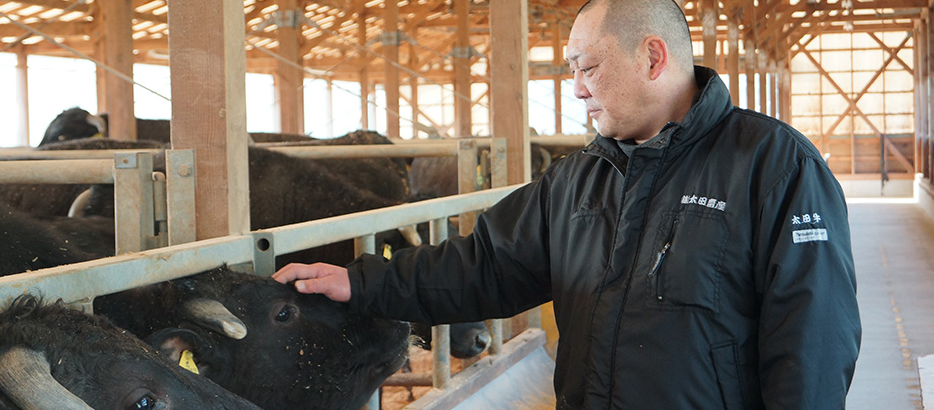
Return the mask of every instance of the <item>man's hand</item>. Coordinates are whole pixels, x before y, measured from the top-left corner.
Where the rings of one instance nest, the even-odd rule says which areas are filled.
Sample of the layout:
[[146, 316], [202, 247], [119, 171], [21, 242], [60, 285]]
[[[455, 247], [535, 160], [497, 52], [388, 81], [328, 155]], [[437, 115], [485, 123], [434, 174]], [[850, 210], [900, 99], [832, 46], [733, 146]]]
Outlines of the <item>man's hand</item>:
[[317, 263], [309, 265], [297, 263], [291, 263], [276, 272], [271, 278], [284, 284], [294, 281], [294, 286], [299, 293], [319, 293], [337, 302], [349, 302], [351, 294], [350, 284], [347, 269], [342, 267], [323, 263]]

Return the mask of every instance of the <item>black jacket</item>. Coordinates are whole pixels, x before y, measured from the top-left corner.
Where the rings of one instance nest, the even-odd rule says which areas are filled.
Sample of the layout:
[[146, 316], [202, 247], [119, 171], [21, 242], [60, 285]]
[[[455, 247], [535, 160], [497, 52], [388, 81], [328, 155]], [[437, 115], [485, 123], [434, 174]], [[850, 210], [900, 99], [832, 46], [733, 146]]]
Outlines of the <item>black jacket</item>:
[[732, 106], [727, 90], [714, 71], [699, 67], [695, 70], [701, 93], [682, 123], [668, 124], [662, 148], [638, 146], [629, 158], [614, 141], [599, 136], [585, 149], [553, 165], [540, 180], [517, 190], [482, 215], [470, 236], [396, 253], [391, 261], [368, 255], [350, 264], [353, 306], [399, 319], [439, 323], [507, 317], [553, 299], [560, 336], [555, 383], [559, 409], [729, 409], [843, 409], [859, 349], [860, 329], [846, 206], [841, 188], [813, 145], [795, 129], [772, 118]]

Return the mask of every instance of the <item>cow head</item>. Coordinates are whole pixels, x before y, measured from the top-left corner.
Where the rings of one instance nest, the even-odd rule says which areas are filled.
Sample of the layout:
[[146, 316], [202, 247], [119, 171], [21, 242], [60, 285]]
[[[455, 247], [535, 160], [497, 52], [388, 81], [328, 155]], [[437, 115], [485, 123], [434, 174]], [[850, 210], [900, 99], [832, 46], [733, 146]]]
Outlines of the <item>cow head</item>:
[[[345, 304], [334, 302], [320, 295], [303, 295], [286, 286], [269, 279], [219, 269], [174, 282], [182, 293], [184, 323], [176, 328], [164, 329], [153, 334], [148, 340], [169, 356], [179, 360], [185, 350], [192, 352], [199, 372], [221, 385], [264, 408], [349, 409], [358, 410], [383, 380], [401, 367], [406, 357], [409, 327], [401, 322], [374, 318], [349, 311]], [[231, 316], [215, 308], [222, 305]], [[214, 308], [204, 301], [220, 302]], [[212, 315], [193, 312], [216, 312]]]
[[0, 316], [0, 408], [49, 410], [53, 409], [98, 410], [151, 409], [224, 409], [259, 410], [256, 406], [221, 388], [209, 380], [186, 372], [167, 360], [144, 343], [101, 319], [63, 308], [60, 304], [45, 306], [32, 296], [24, 296], [17, 299], [9, 310]]
[[106, 123], [104, 119], [99, 116], [94, 115], [83, 109], [75, 107], [62, 112], [49, 124], [39, 145], [92, 137], [97, 136], [101, 136], [105, 133]]

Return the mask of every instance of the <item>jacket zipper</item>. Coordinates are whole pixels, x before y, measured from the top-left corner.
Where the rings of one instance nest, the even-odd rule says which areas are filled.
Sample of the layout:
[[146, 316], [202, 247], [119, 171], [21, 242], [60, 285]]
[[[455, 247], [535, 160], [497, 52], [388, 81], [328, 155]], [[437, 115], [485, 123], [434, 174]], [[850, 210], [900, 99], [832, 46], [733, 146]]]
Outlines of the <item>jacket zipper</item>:
[[675, 219], [672, 223], [672, 228], [667, 241], [660, 251], [657, 253], [655, 262], [651, 270], [648, 275], [650, 278], [654, 278], [655, 284], [655, 293], [657, 300], [663, 300], [663, 296], [661, 293], [660, 278], [656, 276], [660, 268], [671, 245], [679, 220]]

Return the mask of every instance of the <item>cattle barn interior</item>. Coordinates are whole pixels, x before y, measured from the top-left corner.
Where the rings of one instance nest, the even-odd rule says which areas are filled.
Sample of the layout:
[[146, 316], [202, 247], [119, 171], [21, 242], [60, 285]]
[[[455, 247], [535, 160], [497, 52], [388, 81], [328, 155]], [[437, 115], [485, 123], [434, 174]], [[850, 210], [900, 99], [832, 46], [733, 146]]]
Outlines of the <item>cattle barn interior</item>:
[[[26, 287], [84, 306], [95, 296], [192, 274], [223, 264], [242, 265], [259, 274], [272, 274], [270, 256], [356, 237], [357, 251], [375, 252], [372, 231], [431, 221], [438, 241], [449, 217], [456, 217], [461, 235], [468, 233], [476, 213], [534, 177], [536, 146], [557, 150], [585, 146], [596, 134], [591, 119], [573, 104], [572, 77], [563, 55], [572, 23], [584, 0], [230, 0], [202, 1], [130, 0], [21, 0], [0, 2], [0, 54], [15, 55], [14, 87], [2, 94], [16, 106], [15, 125], [0, 136], [0, 154], [0, 183], [108, 183], [114, 185], [117, 246], [125, 255], [0, 278], [0, 298], [5, 306]], [[931, 147], [934, 79], [932, 0], [677, 0], [687, 18], [693, 40], [695, 63], [716, 69], [728, 85], [734, 105], [779, 118], [801, 131], [819, 150], [847, 194], [863, 328], [862, 347], [846, 409], [916, 409], [933, 405], [934, 303], [934, 151]], [[290, 147], [277, 143], [255, 144], [299, 158], [455, 157], [459, 195], [272, 229], [251, 229], [245, 74], [271, 74], [275, 95], [275, 133], [307, 134], [309, 110], [327, 113], [328, 121], [352, 111], [359, 129], [376, 131], [394, 144], [356, 147]], [[434, 349], [432, 363], [408, 376], [391, 377], [367, 409], [554, 408], [551, 357], [559, 340], [549, 305], [515, 318], [488, 323], [496, 339], [481, 359], [450, 359], [445, 349]], [[95, 63], [97, 112], [106, 113], [109, 138], [133, 141], [141, 134], [133, 101], [149, 92], [171, 102], [171, 149], [165, 152], [161, 185], [152, 181], [153, 161], [163, 150], [51, 153], [30, 148], [29, 127], [43, 129], [48, 124], [30, 123], [30, 59], [36, 56], [84, 59]], [[158, 93], [132, 81], [138, 63], [169, 67], [171, 93]], [[351, 84], [356, 99], [352, 110], [334, 106], [332, 91]], [[112, 280], [121, 269], [159, 270], [162, 274], [123, 281]], [[310, 98], [303, 88], [309, 79], [325, 82], [325, 92]], [[530, 102], [531, 88], [545, 86], [548, 98]], [[147, 228], [163, 212], [164, 236]], [[96, 290], [77, 289], [78, 280], [100, 281]], [[416, 393], [398, 403], [392, 388]], [[490, 175], [478, 184], [477, 168]], [[535, 136], [534, 128], [550, 130]]]

